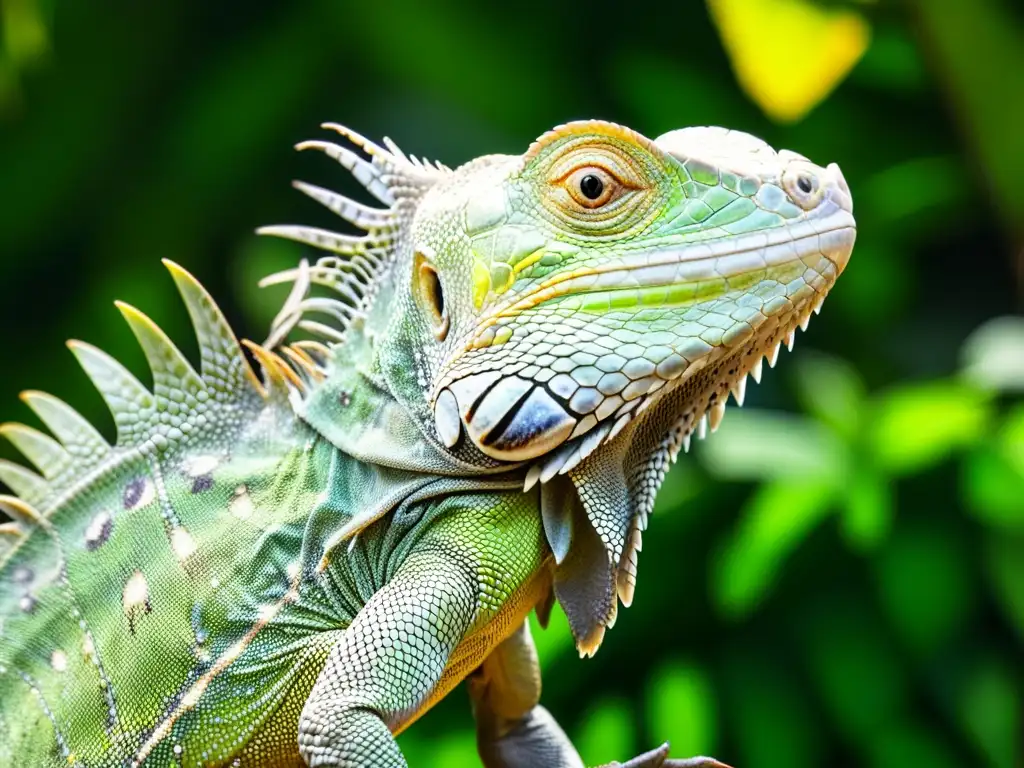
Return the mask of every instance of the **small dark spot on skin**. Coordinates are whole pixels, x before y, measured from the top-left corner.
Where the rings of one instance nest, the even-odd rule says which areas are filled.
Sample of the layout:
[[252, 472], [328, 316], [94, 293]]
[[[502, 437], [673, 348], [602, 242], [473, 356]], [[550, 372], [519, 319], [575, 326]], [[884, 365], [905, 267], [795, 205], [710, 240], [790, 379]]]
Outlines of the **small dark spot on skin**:
[[132, 509], [139, 503], [143, 496], [145, 485], [145, 477], [136, 477], [131, 480], [125, 488], [123, 502], [125, 509]]
[[713, 403], [717, 400], [718, 394], [717, 392], [713, 392], [710, 396], [709, 399], [709, 403]]
[[339, 400], [340, 404], [344, 407], [348, 407], [351, 403], [351, 395], [348, 391], [342, 390], [339, 395]]
[[213, 487], [214, 481], [211, 475], [201, 475], [193, 479], [191, 491], [194, 495], [208, 490]]
[[[130, 633], [134, 636], [136, 632], [135, 624], [136, 618], [136, 611], [130, 611], [127, 616]], [[152, 610], [150, 601], [147, 599], [144, 604], [143, 611], [146, 614], [150, 614]]]
[[113, 520], [108, 516], [104, 516], [98, 521], [98, 525], [94, 522], [87, 531], [85, 544], [88, 551], [95, 551], [107, 541], [111, 534], [113, 526]]

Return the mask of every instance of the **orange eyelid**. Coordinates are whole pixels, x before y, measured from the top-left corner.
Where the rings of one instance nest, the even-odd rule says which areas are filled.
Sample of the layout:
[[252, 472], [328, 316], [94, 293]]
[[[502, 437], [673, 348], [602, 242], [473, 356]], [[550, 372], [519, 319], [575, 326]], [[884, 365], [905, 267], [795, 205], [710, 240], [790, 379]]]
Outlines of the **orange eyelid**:
[[584, 164], [574, 167], [557, 177], [550, 180], [550, 185], [555, 185], [564, 184], [567, 180], [583, 171], [593, 170], [601, 172], [607, 175], [616, 184], [624, 188], [634, 190], [643, 188], [639, 184], [622, 179], [618, 173], [602, 164], [591, 160]]

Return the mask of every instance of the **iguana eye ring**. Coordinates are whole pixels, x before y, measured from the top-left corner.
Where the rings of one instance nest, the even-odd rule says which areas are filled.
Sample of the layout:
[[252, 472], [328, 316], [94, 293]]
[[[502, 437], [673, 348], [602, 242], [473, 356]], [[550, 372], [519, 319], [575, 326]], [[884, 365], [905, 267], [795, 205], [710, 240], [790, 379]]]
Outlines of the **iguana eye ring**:
[[621, 182], [605, 169], [594, 166], [585, 166], [574, 171], [565, 179], [564, 184], [572, 200], [580, 206], [587, 209], [595, 209], [605, 205], [621, 195], [625, 188]]

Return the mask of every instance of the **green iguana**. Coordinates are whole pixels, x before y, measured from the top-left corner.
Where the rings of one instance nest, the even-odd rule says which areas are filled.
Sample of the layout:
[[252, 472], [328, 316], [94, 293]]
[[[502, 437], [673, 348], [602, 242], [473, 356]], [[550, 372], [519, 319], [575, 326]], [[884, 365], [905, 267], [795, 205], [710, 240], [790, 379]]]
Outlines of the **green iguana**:
[[[294, 285], [265, 345], [246, 342], [258, 376], [211, 297], [184, 269], [167, 263], [199, 338], [198, 370], [143, 313], [119, 303], [152, 368], [152, 389], [99, 349], [75, 340], [68, 344], [113, 412], [118, 437], [114, 446], [65, 402], [36, 391], [22, 397], [53, 434], [6, 423], [1, 431], [39, 470], [3, 461], [0, 477], [17, 495], [0, 498], [9, 521], [0, 526], [0, 765], [22, 766], [405, 766], [394, 737], [466, 677], [485, 766], [580, 766], [580, 757], [539, 700], [539, 668], [525, 618], [535, 609], [543, 625], [555, 600], [566, 613], [580, 655], [592, 655], [633, 593], [641, 541], [660, 482], [680, 449], [720, 424], [730, 392], [741, 405], [747, 375], [755, 379], [820, 305], [848, 261], [856, 234], [850, 192], [837, 165], [822, 167], [740, 132], [704, 127], [672, 131], [653, 141], [625, 127], [591, 120], [557, 127], [537, 139], [522, 156], [483, 156], [454, 170], [405, 155], [388, 139], [380, 146], [336, 124], [348, 146], [318, 141], [299, 144], [332, 156], [386, 207], [376, 209], [307, 183], [297, 187], [364, 232], [358, 236], [299, 226], [270, 226], [261, 231], [313, 245], [333, 254], [264, 281]], [[627, 762], [627, 766], [721, 766], [711, 759], [671, 760], [665, 746]]]

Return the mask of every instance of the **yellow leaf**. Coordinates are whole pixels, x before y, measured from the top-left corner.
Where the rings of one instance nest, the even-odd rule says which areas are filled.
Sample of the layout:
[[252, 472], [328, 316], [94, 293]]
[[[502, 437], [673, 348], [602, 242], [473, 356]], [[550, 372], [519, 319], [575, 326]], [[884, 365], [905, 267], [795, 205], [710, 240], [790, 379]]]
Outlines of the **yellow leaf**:
[[854, 66], [866, 50], [869, 39], [869, 26], [862, 16], [850, 10], [821, 8], [808, 0], [708, 0], [709, 9], [741, 86], [769, 117], [781, 122], [793, 122], [800, 119], [829, 94]]

